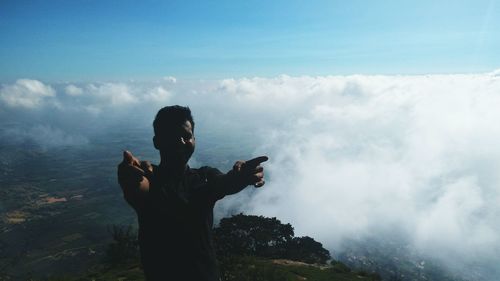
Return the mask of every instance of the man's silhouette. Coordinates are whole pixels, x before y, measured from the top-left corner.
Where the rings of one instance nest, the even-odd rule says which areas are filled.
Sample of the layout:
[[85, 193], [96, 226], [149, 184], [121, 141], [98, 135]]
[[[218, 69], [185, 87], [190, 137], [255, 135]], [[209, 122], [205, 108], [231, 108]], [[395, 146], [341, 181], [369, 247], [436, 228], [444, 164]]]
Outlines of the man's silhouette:
[[118, 178], [126, 200], [137, 212], [139, 225], [139, 240], [142, 263], [147, 280], [175, 280], [212, 281], [219, 280], [217, 268], [212, 233], [214, 204], [226, 195], [237, 193], [252, 183], [256, 187], [264, 186], [263, 169], [260, 164], [268, 159], [265, 155], [248, 161], [236, 161], [232, 170], [225, 174], [214, 168], [204, 167], [197, 169], [190, 168], [187, 163], [195, 148], [194, 123], [189, 107], [169, 106], [162, 109], [158, 112], [153, 124], [155, 134], [153, 140], [155, 148], [159, 150], [161, 161], [158, 166], [152, 165], [145, 161], [140, 161], [129, 152], [125, 150], [123, 162], [118, 166]]

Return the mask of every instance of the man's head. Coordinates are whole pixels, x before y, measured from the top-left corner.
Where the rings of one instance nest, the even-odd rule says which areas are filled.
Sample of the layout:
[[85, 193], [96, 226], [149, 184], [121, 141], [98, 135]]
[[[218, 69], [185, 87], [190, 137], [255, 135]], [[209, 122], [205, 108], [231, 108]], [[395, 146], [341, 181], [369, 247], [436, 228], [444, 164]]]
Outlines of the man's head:
[[168, 159], [168, 161], [178, 162], [180, 164], [185, 164], [187, 162], [194, 151], [195, 146], [194, 129], [194, 122], [189, 108], [176, 105], [162, 108], [157, 114], [153, 124], [155, 136], [154, 136], [153, 140], [155, 148], [159, 150], [162, 158], [166, 157], [166, 159], [162, 159], [162, 161]]

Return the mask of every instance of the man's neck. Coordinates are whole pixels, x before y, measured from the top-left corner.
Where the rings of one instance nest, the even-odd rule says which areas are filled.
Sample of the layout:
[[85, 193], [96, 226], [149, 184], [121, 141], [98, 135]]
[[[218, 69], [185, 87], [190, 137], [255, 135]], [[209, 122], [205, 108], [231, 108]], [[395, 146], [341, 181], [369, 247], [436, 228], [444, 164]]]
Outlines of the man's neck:
[[185, 164], [173, 163], [168, 161], [162, 160], [159, 166], [161, 174], [167, 176], [165, 177], [173, 180], [177, 180], [182, 179], [183, 176], [188, 167], [187, 164]]

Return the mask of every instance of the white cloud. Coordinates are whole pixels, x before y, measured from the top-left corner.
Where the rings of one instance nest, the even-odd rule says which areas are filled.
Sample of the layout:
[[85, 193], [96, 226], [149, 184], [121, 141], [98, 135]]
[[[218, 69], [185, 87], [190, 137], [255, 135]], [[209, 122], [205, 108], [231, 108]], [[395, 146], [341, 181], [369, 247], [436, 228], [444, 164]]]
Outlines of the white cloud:
[[171, 97], [171, 93], [167, 90], [164, 88], [160, 86], [157, 87], [149, 91], [144, 95], [143, 100], [145, 101], [149, 101], [154, 103], [167, 104], [167, 103]]
[[84, 91], [80, 88], [74, 85], [71, 84], [67, 86], [66, 85], [65, 90], [66, 94], [70, 96], [78, 96], [82, 94], [83, 92]]
[[166, 76], [162, 78], [164, 79], [162, 80], [172, 83], [176, 84], [175, 83], [177, 82], [177, 78], [172, 76]]
[[99, 105], [114, 106], [121, 106], [126, 104], [135, 103], [138, 101], [138, 98], [132, 94], [130, 87], [126, 84], [122, 83], [105, 83], [101, 84], [91, 84], [87, 86], [86, 90], [89, 95], [93, 98], [92, 102]]
[[53, 88], [45, 85], [41, 82], [36, 80], [24, 79], [18, 79], [15, 84], [11, 85], [3, 85], [0, 91], [0, 98], [7, 106], [11, 107], [34, 108], [39, 106], [48, 98], [55, 96], [55, 92]]
[[500, 76], [500, 69], [497, 69], [491, 72], [492, 77], [493, 76], [498, 76], [496, 77]]

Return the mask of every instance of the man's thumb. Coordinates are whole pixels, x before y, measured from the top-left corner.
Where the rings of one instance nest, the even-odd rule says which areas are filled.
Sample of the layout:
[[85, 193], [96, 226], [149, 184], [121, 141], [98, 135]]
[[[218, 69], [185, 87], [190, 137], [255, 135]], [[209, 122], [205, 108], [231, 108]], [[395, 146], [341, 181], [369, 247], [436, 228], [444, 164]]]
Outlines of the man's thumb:
[[123, 151], [123, 162], [124, 162], [128, 164], [133, 164], [134, 160], [134, 159], [133, 155], [128, 151], [127, 150]]

